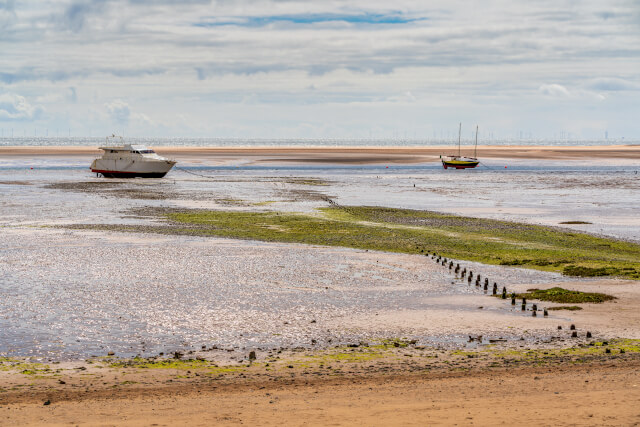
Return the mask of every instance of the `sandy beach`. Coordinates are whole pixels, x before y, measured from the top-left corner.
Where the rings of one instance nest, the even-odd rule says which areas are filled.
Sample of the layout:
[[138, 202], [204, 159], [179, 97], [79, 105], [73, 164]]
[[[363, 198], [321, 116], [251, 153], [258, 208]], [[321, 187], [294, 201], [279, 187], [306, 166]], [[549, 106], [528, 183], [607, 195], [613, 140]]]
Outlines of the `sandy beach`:
[[482, 354], [439, 355], [450, 367], [438, 367], [427, 361], [435, 359], [432, 351], [426, 359], [421, 350], [404, 349], [389, 356], [367, 363], [335, 360], [331, 363], [338, 373], [316, 366], [304, 367], [286, 357], [266, 368], [263, 363], [224, 375], [213, 375], [201, 368], [162, 369], [108, 368], [96, 369], [94, 365], [80, 364], [61, 366], [56, 377], [29, 383], [15, 375], [0, 374], [4, 386], [12, 384], [12, 390], [0, 393], [0, 422], [4, 425], [120, 425], [133, 426], [156, 425], [360, 425], [511, 425], [517, 420], [546, 425], [636, 425], [640, 420], [640, 358], [623, 354], [600, 355], [583, 360], [569, 357], [564, 360], [506, 365], [503, 360], [492, 358], [482, 361]]
[[[243, 160], [253, 163], [323, 163], [346, 164], [376, 164], [383, 163], [402, 164], [425, 163], [438, 161], [440, 156], [458, 152], [456, 146], [395, 147], [227, 147], [173, 147], [163, 146], [154, 148], [159, 154], [186, 161], [220, 161]], [[478, 146], [478, 157], [489, 159], [528, 159], [551, 160], [640, 160], [640, 145], [584, 146]], [[93, 147], [69, 146], [0, 146], [0, 157], [33, 156], [92, 156], [99, 155], [101, 151]], [[462, 154], [469, 154], [472, 149], [465, 147]]]

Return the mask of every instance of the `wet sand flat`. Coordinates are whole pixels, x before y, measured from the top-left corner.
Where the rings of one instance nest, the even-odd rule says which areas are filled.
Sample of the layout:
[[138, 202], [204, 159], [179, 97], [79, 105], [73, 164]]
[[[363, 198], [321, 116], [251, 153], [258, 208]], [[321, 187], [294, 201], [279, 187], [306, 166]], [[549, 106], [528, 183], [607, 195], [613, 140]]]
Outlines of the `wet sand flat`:
[[[430, 257], [331, 247], [142, 232], [160, 221], [144, 213], [157, 208], [317, 213], [329, 197], [341, 204], [404, 207], [558, 226], [639, 241], [637, 214], [639, 180], [628, 166], [637, 163], [638, 147], [495, 147], [495, 160], [505, 156], [521, 168], [514, 171], [476, 170], [470, 173], [448, 173], [433, 165], [416, 166], [410, 163], [437, 161], [442, 148], [412, 149], [228, 149], [178, 148], [158, 151], [180, 158], [185, 170], [174, 170], [163, 180], [103, 180], [87, 172], [87, 160], [98, 151], [44, 147], [0, 150], [0, 287], [2, 291], [0, 327], [0, 425], [114, 424], [119, 425], [181, 424], [336, 425], [514, 424], [514, 420], [549, 425], [631, 425], [640, 422], [639, 391], [640, 288], [635, 281], [607, 278], [571, 279], [556, 273], [462, 261], [462, 265], [512, 291], [560, 286], [567, 289], [608, 293], [618, 299], [600, 304], [582, 304], [582, 311], [552, 311], [544, 318], [541, 309], [559, 304], [541, 302], [534, 318], [530, 300], [525, 311], [461, 279]], [[138, 233], [115, 231], [122, 224], [141, 228]], [[91, 229], [92, 225], [110, 225], [114, 229]], [[580, 167], [566, 165], [565, 160], [582, 162]]]
[[[391, 147], [214, 147], [177, 147], [159, 146], [154, 149], [160, 154], [172, 157], [180, 161], [208, 160], [223, 161], [243, 160], [258, 164], [281, 163], [294, 163], [373, 164], [387, 162], [397, 164], [409, 164], [439, 161], [439, 156], [457, 152], [457, 146]], [[569, 160], [604, 160], [608, 159], [631, 160], [640, 160], [640, 145], [584, 146], [490, 146], [484, 145], [477, 148], [480, 158], [513, 159]], [[71, 156], [75, 157], [100, 155], [101, 151], [94, 147], [76, 146], [0, 146], [0, 157], [33, 156]], [[465, 147], [466, 154], [471, 148]]]

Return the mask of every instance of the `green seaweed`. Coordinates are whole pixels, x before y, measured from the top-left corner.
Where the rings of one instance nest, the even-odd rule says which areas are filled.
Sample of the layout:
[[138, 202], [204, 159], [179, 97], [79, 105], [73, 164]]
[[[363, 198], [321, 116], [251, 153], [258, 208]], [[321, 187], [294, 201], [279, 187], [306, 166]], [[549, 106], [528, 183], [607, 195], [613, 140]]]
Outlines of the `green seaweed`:
[[610, 295], [599, 293], [582, 292], [569, 290], [558, 287], [543, 290], [537, 289], [529, 289], [526, 293], [522, 293], [515, 295], [519, 298], [525, 298], [534, 300], [547, 301], [559, 303], [600, 303], [616, 299], [616, 297]]
[[332, 246], [415, 254], [437, 254], [451, 259], [472, 261], [496, 265], [509, 265], [562, 273], [569, 276], [616, 276], [640, 281], [640, 244], [615, 239], [600, 237], [559, 228], [414, 210], [359, 206], [332, 206], [319, 209], [319, 213], [304, 214], [267, 211], [255, 212], [215, 210], [186, 210], [172, 211], [165, 208], [145, 208], [145, 213], [166, 218], [167, 224], [150, 226], [99, 224], [78, 224], [66, 227], [80, 229], [100, 229], [131, 232], [152, 232], [164, 234], [208, 236]]
[[550, 227], [487, 219], [466, 217], [416, 210], [351, 206], [320, 208], [322, 216], [306, 214], [271, 212], [205, 211], [162, 212], [174, 226], [161, 232], [301, 243], [406, 253], [436, 253], [449, 258], [501, 265], [514, 265], [542, 270], [561, 272], [566, 275], [611, 275], [640, 280], [640, 245], [633, 243]]
[[554, 307], [549, 307], [548, 310], [557, 311], [559, 310], [576, 311], [582, 310], [582, 307], [578, 306], [556, 306]]

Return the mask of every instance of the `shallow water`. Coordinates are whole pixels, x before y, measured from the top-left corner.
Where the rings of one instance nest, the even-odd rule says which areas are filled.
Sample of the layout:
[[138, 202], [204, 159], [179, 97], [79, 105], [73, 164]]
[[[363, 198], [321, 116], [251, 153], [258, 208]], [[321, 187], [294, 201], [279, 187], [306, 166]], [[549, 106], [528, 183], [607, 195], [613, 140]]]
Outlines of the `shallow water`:
[[[175, 236], [168, 237], [117, 233], [14, 229], [5, 234], [0, 245], [0, 287], [4, 293], [0, 305], [0, 354], [64, 359], [100, 355], [112, 350], [121, 355], [150, 355], [178, 350], [198, 349], [202, 346], [267, 348], [309, 346], [313, 338], [321, 346], [373, 338], [384, 325], [380, 323], [354, 329], [349, 320], [369, 313], [408, 310], [430, 310], [428, 298], [445, 295], [483, 295], [475, 287], [462, 284], [452, 285], [449, 271], [423, 256], [390, 254], [345, 249]], [[558, 279], [557, 275], [494, 267], [482, 269], [488, 274], [500, 269], [500, 279], [512, 283], [534, 283]], [[423, 339], [443, 338], [453, 334], [445, 325], [439, 325], [430, 337], [416, 336]], [[455, 311], [475, 310], [476, 306], [456, 305]]]
[[[146, 223], [151, 220], [132, 215], [130, 209], [148, 206], [197, 207], [224, 209], [271, 209], [310, 212], [326, 203], [318, 195], [326, 195], [343, 204], [386, 206], [425, 209], [554, 225], [567, 220], [582, 220], [594, 223], [570, 228], [640, 240], [640, 179], [629, 166], [545, 163], [545, 167], [521, 161], [505, 170], [483, 169], [453, 173], [431, 165], [332, 167], [276, 166], [270, 167], [193, 165], [185, 164], [162, 179], [107, 180], [91, 175], [82, 161], [0, 159], [0, 292], [0, 354], [59, 359], [79, 358], [114, 351], [120, 355], [151, 354], [209, 346], [244, 348], [265, 348], [330, 345], [368, 339], [410, 336], [423, 342], [460, 343], [467, 333], [534, 339], [550, 335], [557, 319], [533, 319], [455, 279], [444, 268], [422, 256], [390, 254], [344, 249], [192, 237], [60, 230], [42, 226], [84, 223]], [[564, 280], [556, 274], [464, 263], [503, 285], [549, 283]], [[314, 178], [327, 185], [308, 185], [297, 178]]]

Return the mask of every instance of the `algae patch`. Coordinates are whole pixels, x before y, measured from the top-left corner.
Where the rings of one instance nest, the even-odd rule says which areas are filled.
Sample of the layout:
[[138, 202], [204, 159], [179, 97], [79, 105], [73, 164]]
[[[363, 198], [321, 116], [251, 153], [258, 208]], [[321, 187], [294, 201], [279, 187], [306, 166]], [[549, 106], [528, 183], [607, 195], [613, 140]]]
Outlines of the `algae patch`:
[[573, 311], [577, 311], [582, 310], [582, 307], [578, 306], [556, 306], [554, 307], [550, 307], [546, 308], [549, 310], [556, 311], [562, 310]]
[[514, 265], [542, 270], [559, 272], [571, 276], [618, 276], [640, 280], [640, 245], [628, 242], [573, 232], [557, 228], [504, 221], [442, 214], [433, 212], [379, 207], [335, 206], [319, 209], [323, 216], [277, 212], [199, 211], [159, 212], [160, 216], [164, 215], [174, 227], [183, 227], [186, 232], [201, 235], [300, 243], [406, 253], [437, 253], [445, 257], [497, 265]]
[[[488, 219], [457, 216], [427, 211], [359, 206], [339, 206], [332, 202], [332, 206], [319, 209], [319, 213], [308, 214], [272, 211], [186, 210], [170, 210], [166, 208], [144, 208], [144, 214], [166, 219], [166, 224], [145, 226], [129, 225], [73, 225], [68, 228], [148, 232], [167, 234], [205, 236], [343, 247], [414, 254], [436, 253], [447, 258], [497, 265], [509, 265], [562, 273], [569, 276], [617, 276], [640, 281], [640, 244], [570, 231], [559, 228]], [[326, 197], [318, 193], [317, 197], [327, 201]]]
[[[595, 293], [575, 291], [565, 289], [558, 287], [554, 287], [546, 290], [534, 289], [530, 289], [525, 293], [517, 294], [517, 298], [525, 298], [535, 300], [572, 304], [581, 303], [600, 303], [616, 299], [614, 296], [600, 293]], [[577, 308], [566, 308], [565, 309], [574, 310]]]

